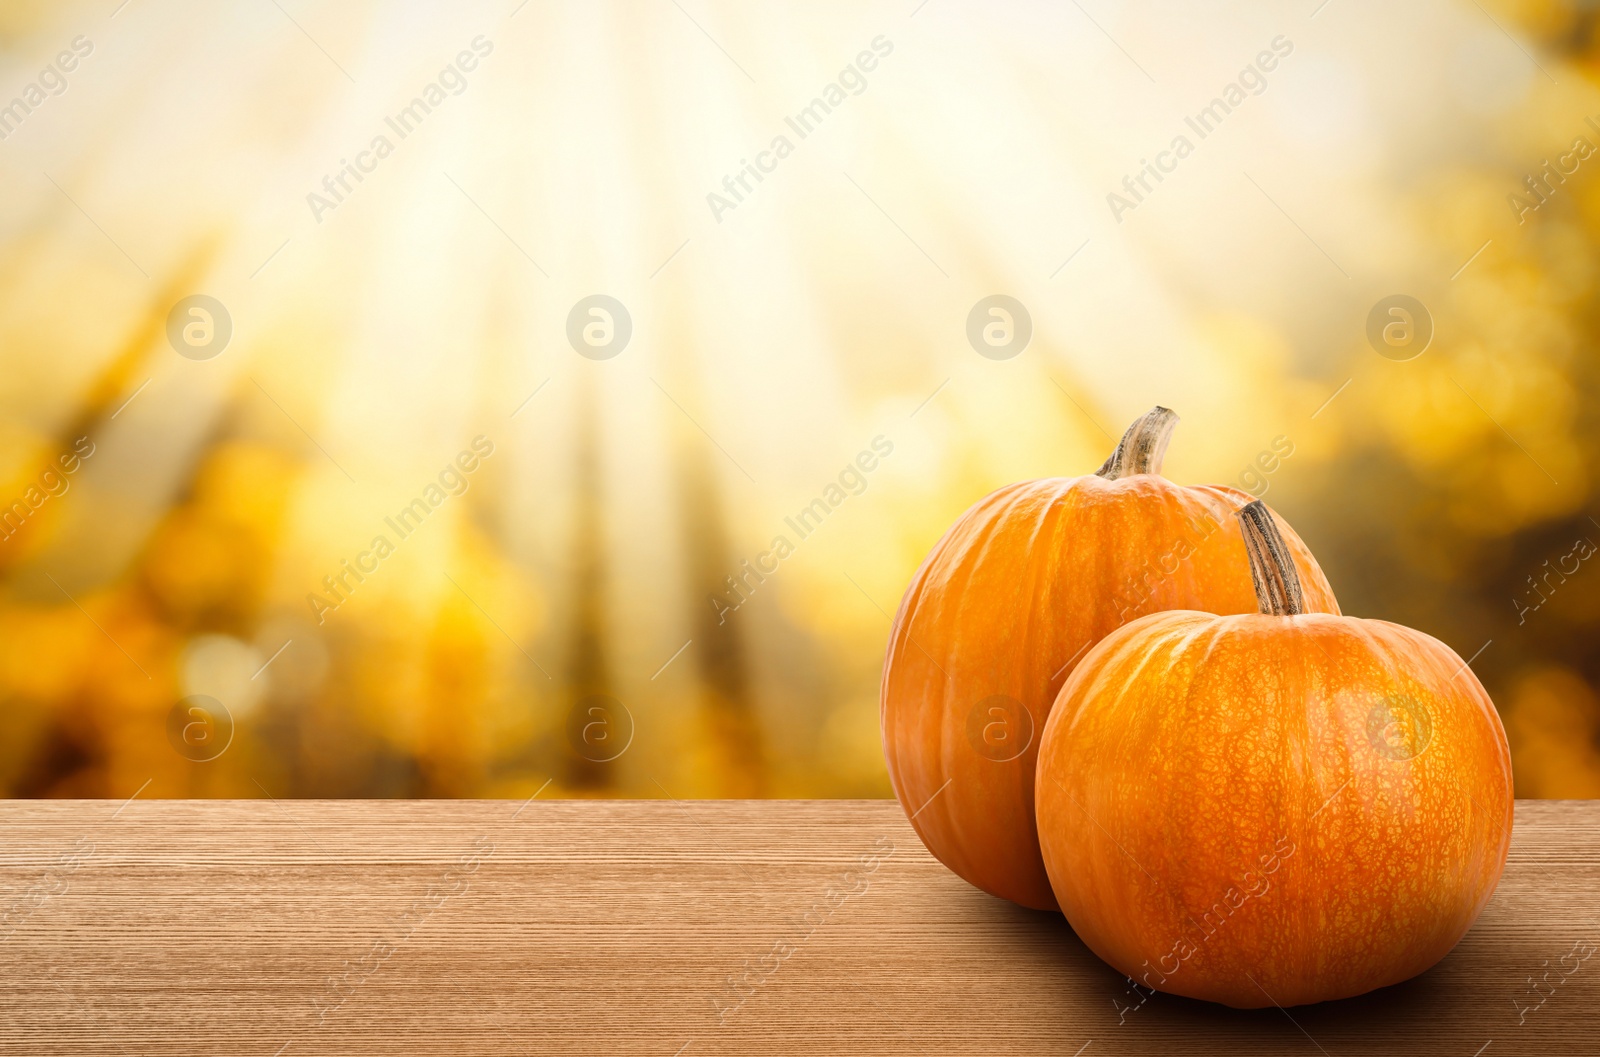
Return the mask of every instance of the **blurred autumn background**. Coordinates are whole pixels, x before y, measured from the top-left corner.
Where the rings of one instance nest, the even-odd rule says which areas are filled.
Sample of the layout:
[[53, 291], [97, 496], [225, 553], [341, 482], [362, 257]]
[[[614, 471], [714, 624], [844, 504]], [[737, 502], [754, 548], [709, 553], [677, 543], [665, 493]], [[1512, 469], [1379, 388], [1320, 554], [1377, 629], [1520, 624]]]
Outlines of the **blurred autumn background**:
[[[1573, 141], [1600, 146], [1600, 42], [1591, 5], [1492, 0], [1181, 5], [924, 2], [736, 5], [718, 0], [434, 5], [10, 0], [0, 8], [0, 106], [0, 220], [0, 791], [12, 796], [160, 796], [889, 796], [878, 736], [877, 686], [889, 615], [925, 550], [980, 495], [1018, 478], [1092, 472], [1128, 421], [1157, 402], [1181, 412], [1167, 476], [1262, 490], [1316, 551], [1347, 612], [1418, 626], [1471, 660], [1506, 721], [1520, 797], [1600, 797], [1600, 531], [1597, 318], [1600, 164]], [[1026, 306], [1032, 340], [1006, 360], [978, 354], [966, 335], [968, 311], [997, 292]], [[1379, 356], [1366, 333], [1372, 306], [1396, 293], [1418, 299], [1434, 330], [1421, 355]], [[611, 359], [577, 354], [567, 328], [575, 304], [599, 292], [626, 306], [632, 335]], [[232, 323], [225, 349], [194, 359], [167, 331], [175, 305], [212, 297]], [[609, 752], [578, 751], [592, 701], [616, 702]], [[1127, 209], [1113, 202], [1181, 135], [1191, 144]], [[194, 699], [216, 703], [207, 751], [182, 750]], [[1225, 118], [1201, 137], [1187, 121], [1240, 82]], [[403, 138], [386, 122], [433, 86], [433, 104]], [[832, 510], [803, 537], [785, 522], [820, 496]], [[791, 146], [738, 191], [738, 174], [783, 135]], [[817, 97], [835, 100], [802, 137], [788, 121]], [[421, 496], [429, 512], [400, 534], [387, 523]], [[879, 440], [871, 472], [840, 474]]]

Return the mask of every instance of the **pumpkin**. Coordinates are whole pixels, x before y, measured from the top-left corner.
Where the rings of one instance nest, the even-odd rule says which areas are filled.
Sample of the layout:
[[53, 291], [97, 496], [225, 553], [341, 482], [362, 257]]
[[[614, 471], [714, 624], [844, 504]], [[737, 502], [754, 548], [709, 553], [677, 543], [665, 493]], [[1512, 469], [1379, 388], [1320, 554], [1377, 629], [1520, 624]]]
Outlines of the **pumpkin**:
[[[1159, 406], [1134, 422], [1103, 466], [1094, 475], [1027, 481], [1002, 488], [973, 505], [940, 540], [915, 573], [892, 625], [881, 687], [881, 723], [889, 775], [896, 795], [928, 850], [960, 876], [987, 892], [1039, 910], [1057, 908], [1035, 833], [1034, 773], [1039, 739], [1056, 694], [1081, 656], [1117, 626], [1145, 614], [1175, 608], [1241, 613], [1255, 611], [1255, 595], [1233, 512], [1251, 496], [1228, 486], [1177, 486], [1158, 473], [1178, 416]], [[1337, 613], [1337, 604], [1311, 553], [1283, 526], [1311, 608]]]
[[1493, 704], [1472, 671], [1449, 647], [1421, 632], [1383, 621], [1307, 612], [1290, 549], [1259, 502], [1240, 514], [1259, 599], [1257, 614], [1158, 613], [1130, 623], [1101, 640], [1064, 685], [1043, 733], [1036, 794], [1043, 859], [1064, 914], [1083, 942], [1108, 963], [1145, 987], [1238, 1007], [1287, 1006], [1357, 995], [1420, 974], [1452, 949], [1491, 897], [1506, 857], [1514, 812], [1509, 748]]

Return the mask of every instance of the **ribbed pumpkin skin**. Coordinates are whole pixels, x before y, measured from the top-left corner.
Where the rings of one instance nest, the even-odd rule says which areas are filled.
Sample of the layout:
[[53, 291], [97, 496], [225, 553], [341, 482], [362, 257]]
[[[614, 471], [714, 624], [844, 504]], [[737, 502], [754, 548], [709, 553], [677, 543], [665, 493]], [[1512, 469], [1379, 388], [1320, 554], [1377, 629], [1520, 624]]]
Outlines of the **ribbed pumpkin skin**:
[[1153, 615], [1115, 631], [1085, 658], [1062, 690], [1042, 738], [1037, 797], [1042, 852], [1063, 911], [1081, 939], [1110, 965], [1148, 987], [1237, 1007], [1286, 1006], [1358, 995], [1420, 974], [1451, 950], [1490, 898], [1504, 865], [1512, 825], [1513, 795], [1509, 749], [1497, 713], [1477, 678], [1452, 650], [1423, 633], [1386, 622], [1324, 615], [1272, 616], [1169, 612]]
[[[1242, 536], [1232, 513], [1251, 498], [1237, 489], [1216, 486], [1182, 487], [1156, 474], [1137, 474], [1113, 480], [1092, 476], [1035, 480], [1002, 488], [971, 507], [937, 544], [914, 576], [893, 622], [881, 689], [881, 722], [891, 784], [929, 851], [965, 880], [995, 895], [1038, 909], [1057, 909], [1034, 830], [1034, 771], [1040, 736], [1057, 692], [1090, 646], [1122, 623], [1151, 612], [1177, 608], [1226, 613], [1254, 612], [1257, 606]], [[1001, 762], [979, 751], [968, 732], [973, 711], [994, 694], [1015, 698], [1032, 716], [1032, 736], [1021, 755]], [[1304, 583], [1307, 609], [1337, 613], [1337, 603], [1314, 559], [1292, 530], [1279, 521]]]

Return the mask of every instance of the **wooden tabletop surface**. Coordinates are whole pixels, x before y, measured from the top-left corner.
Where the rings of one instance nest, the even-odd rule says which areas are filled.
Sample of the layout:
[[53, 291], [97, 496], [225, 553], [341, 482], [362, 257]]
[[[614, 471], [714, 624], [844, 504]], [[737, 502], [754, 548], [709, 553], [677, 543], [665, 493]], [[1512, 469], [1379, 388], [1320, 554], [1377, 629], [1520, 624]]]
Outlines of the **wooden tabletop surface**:
[[1321, 1054], [1600, 1054], [1600, 958], [1588, 958], [1600, 941], [1600, 802], [1519, 802], [1509, 864], [1493, 901], [1457, 950], [1424, 977], [1362, 998], [1317, 1006], [1242, 1012], [1134, 989], [1078, 941], [1060, 916], [1023, 910], [970, 888], [926, 853], [894, 802], [132, 801], [0, 801], [0, 1054], [316, 1055], [731, 1054]]

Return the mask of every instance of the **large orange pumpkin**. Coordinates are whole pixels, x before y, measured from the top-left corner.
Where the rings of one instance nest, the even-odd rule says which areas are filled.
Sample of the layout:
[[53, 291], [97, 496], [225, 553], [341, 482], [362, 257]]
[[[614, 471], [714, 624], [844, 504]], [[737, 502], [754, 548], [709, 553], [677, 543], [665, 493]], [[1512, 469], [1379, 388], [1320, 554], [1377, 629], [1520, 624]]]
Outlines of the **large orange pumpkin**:
[[1043, 856], [1063, 912], [1081, 939], [1108, 963], [1146, 987], [1240, 1007], [1287, 1006], [1355, 995], [1417, 975], [1448, 953], [1494, 892], [1507, 852], [1514, 806], [1509, 750], [1495, 708], [1471, 670], [1451, 649], [1423, 633], [1387, 622], [1305, 612], [1285, 547], [1259, 503], [1240, 513], [1261, 592], [1260, 614], [1221, 616], [1190, 611], [1153, 614], [1113, 632], [1088, 654], [1062, 690], [1043, 734], [1036, 793]]
[[[1177, 608], [1227, 613], [1253, 612], [1257, 605], [1234, 511], [1251, 498], [1239, 489], [1217, 486], [1183, 487], [1158, 475], [1177, 416], [1158, 406], [1131, 425], [1116, 450], [1095, 475], [1021, 482], [996, 491], [968, 510], [937, 544], [914, 576], [892, 626], [881, 688], [881, 722], [890, 779], [897, 796], [927, 848], [953, 871], [981, 889], [1033, 908], [1055, 910], [1056, 904], [1038, 847], [1034, 818], [1034, 772], [1040, 731], [1071, 668], [1097, 641], [1123, 623], [1151, 612]], [[1312, 555], [1285, 524], [1284, 531], [1313, 609], [1337, 612], [1337, 604]]]

